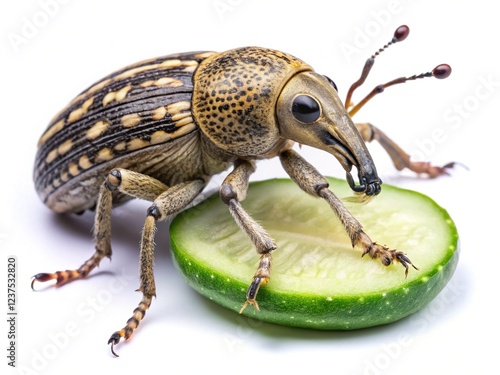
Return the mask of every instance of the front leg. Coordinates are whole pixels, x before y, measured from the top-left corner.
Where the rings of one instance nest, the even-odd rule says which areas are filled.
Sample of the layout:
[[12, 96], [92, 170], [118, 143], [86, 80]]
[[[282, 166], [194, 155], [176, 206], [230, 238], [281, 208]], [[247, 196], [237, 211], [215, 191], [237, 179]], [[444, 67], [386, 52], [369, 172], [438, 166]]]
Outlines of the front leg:
[[328, 189], [329, 183], [317, 170], [292, 149], [281, 152], [280, 157], [281, 162], [284, 168], [289, 175], [299, 186], [303, 190], [313, 196], [325, 199], [336, 214], [345, 228], [350, 239], [353, 247], [359, 247], [363, 250], [363, 255], [369, 254], [371, 258], [378, 258], [385, 266], [389, 266], [394, 261], [401, 263], [405, 268], [405, 276], [408, 273], [409, 265], [415, 267], [407, 256], [403, 252], [391, 249], [373, 242], [363, 230], [362, 226], [335, 195]]
[[255, 171], [255, 166], [252, 161], [241, 160], [236, 162], [233, 170], [226, 178], [220, 188], [220, 195], [223, 202], [229, 206], [229, 210], [234, 219], [241, 229], [249, 236], [257, 251], [261, 256], [257, 270], [246, 294], [246, 301], [240, 311], [241, 314], [248, 305], [252, 305], [259, 311], [259, 307], [256, 298], [260, 286], [264, 285], [269, 281], [271, 264], [271, 251], [277, 247], [273, 239], [267, 233], [264, 228], [260, 225], [245, 211], [239, 202], [245, 199], [250, 175]]

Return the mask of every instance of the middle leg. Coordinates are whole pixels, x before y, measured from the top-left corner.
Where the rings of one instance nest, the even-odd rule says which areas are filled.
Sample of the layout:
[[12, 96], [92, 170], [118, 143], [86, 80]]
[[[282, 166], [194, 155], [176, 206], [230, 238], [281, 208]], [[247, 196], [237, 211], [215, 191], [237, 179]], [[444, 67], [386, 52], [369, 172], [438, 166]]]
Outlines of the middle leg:
[[260, 286], [264, 285], [270, 280], [270, 271], [272, 258], [270, 253], [277, 247], [274, 241], [267, 233], [264, 228], [253, 219], [245, 210], [241, 205], [240, 202], [245, 199], [250, 175], [255, 171], [255, 166], [254, 162], [244, 160], [236, 161], [233, 171], [226, 178], [220, 188], [220, 195], [223, 202], [229, 206], [229, 210], [234, 219], [241, 229], [249, 236], [257, 251], [261, 256], [257, 270], [247, 291], [246, 300], [240, 311], [241, 314], [248, 305], [252, 305], [259, 311], [259, 307], [256, 298]]
[[[116, 190], [137, 198], [154, 201], [147, 211], [147, 215], [142, 234], [140, 254], [140, 284], [138, 291], [142, 293], [142, 298], [138, 306], [134, 309], [133, 314], [122, 329], [113, 333], [108, 341], [111, 346], [112, 353], [117, 356], [114, 350], [114, 346], [119, 343], [122, 338], [126, 340], [132, 335], [144, 317], [151, 304], [152, 300], [156, 295], [156, 290], [153, 270], [154, 266], [154, 236], [156, 228], [156, 222], [166, 219], [182, 210], [202, 191], [206, 184], [205, 180], [201, 179], [185, 182], [169, 187], [149, 176], [123, 169], [117, 169], [110, 172], [105, 184], [109, 190]], [[164, 192], [158, 193], [159, 187], [163, 187]]]

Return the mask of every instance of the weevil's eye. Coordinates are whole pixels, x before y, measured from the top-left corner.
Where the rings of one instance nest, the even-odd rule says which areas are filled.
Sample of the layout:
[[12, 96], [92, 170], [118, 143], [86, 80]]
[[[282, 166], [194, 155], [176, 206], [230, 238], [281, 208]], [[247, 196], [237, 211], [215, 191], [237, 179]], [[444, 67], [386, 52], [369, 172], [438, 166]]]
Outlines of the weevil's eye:
[[292, 109], [292, 113], [295, 118], [300, 121], [306, 123], [310, 123], [316, 121], [320, 117], [321, 111], [319, 103], [315, 99], [308, 95], [299, 95], [294, 98]]
[[338, 91], [337, 87], [334, 81], [328, 77], [326, 76], [324, 76], [328, 81], [333, 88], [337, 91]]

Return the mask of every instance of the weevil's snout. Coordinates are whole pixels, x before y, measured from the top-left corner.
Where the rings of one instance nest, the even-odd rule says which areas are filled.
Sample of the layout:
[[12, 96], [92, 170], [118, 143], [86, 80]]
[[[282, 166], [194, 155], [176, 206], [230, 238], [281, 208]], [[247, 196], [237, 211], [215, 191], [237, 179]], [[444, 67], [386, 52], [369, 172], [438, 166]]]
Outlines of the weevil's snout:
[[[371, 196], [377, 195], [381, 189], [381, 181], [377, 174], [374, 163], [364, 142], [346, 110], [337, 93], [336, 85], [330, 79], [313, 72], [305, 72], [296, 75], [286, 84], [282, 91], [277, 104], [277, 116], [281, 135], [285, 138], [309, 146], [324, 150], [335, 156], [347, 173], [347, 180], [352, 190], [361, 193]], [[351, 174], [353, 166], [358, 170], [359, 183], [356, 184]]]
[[382, 182], [377, 175], [363, 176], [359, 176], [359, 183], [360, 184], [356, 185], [352, 176], [350, 172], [346, 172], [346, 178], [348, 183], [352, 190], [359, 193], [363, 193], [369, 196], [374, 196], [379, 194], [381, 190], [381, 186]]
[[374, 196], [378, 195], [381, 191], [382, 180], [379, 177], [376, 170], [372, 159], [364, 157], [365, 158], [360, 158], [359, 164], [355, 166], [357, 167], [358, 175], [359, 184], [356, 184], [352, 175], [350, 171], [346, 171], [346, 179], [349, 185], [352, 190], [358, 193], [363, 193], [369, 196]]

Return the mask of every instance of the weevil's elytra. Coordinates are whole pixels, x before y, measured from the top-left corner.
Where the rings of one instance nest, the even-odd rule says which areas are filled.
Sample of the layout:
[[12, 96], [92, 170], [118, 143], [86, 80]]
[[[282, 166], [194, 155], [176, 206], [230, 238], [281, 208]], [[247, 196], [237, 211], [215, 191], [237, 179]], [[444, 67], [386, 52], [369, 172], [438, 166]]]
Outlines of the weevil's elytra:
[[[328, 187], [328, 181], [292, 148], [294, 142], [324, 150], [336, 158], [346, 171], [348, 183], [361, 202], [380, 193], [382, 183], [365, 143], [375, 139], [386, 149], [397, 169], [407, 168], [433, 177], [446, 174], [452, 163], [439, 168], [428, 163], [411, 161], [408, 155], [376, 127], [369, 123], [353, 124], [351, 116], [382, 89], [398, 83], [430, 76], [446, 78], [452, 69], [442, 64], [432, 72], [395, 80], [379, 86], [355, 106], [351, 101], [353, 91], [364, 82], [377, 55], [390, 45], [407, 38], [409, 30], [405, 25], [397, 30], [392, 40], [367, 61], [360, 79], [351, 86], [344, 106], [332, 80], [315, 72], [311, 66], [286, 53], [258, 47], [240, 48], [220, 53], [212, 52], [184, 53], [153, 59], [129, 66], [102, 79], [81, 93], [53, 119], [39, 141], [34, 171], [35, 186], [42, 201], [55, 212], [70, 213], [95, 208], [94, 238], [95, 253], [77, 269], [35, 275], [31, 284], [53, 280], [59, 285], [87, 276], [104, 257], [111, 257], [111, 212], [113, 205], [134, 197], [153, 202], [145, 214], [140, 253], [140, 284], [141, 300], [124, 327], [112, 334], [109, 342], [112, 352], [122, 338], [128, 339], [144, 317], [156, 293], [153, 270], [155, 223], [179, 213], [199, 195], [212, 175], [233, 167], [221, 185], [220, 196], [234, 219], [247, 235], [261, 257], [241, 311], [251, 305], [258, 309], [257, 293], [270, 279], [273, 252], [279, 247], [261, 225], [246, 212], [240, 202], [245, 199], [249, 180], [258, 159], [279, 157], [285, 171], [306, 193], [325, 200], [339, 218], [354, 246], [386, 266], [396, 262], [404, 266], [406, 274], [413, 264], [404, 253], [373, 242], [356, 219]], [[357, 169], [358, 185], [351, 174], [353, 167]]]
[[[142, 163], [141, 150], [168, 143], [197, 129], [191, 114], [191, 99], [193, 87], [192, 76], [201, 61], [212, 53], [188, 53], [151, 60], [125, 68], [103, 79], [83, 92], [55, 117], [39, 141], [34, 176], [36, 186], [40, 196], [48, 206], [59, 212], [78, 212], [93, 206], [97, 198], [99, 185], [103, 182], [110, 164], [124, 158], [119, 165], [128, 169], [132, 163]], [[85, 194], [85, 200], [68, 199], [67, 194], [74, 194], [76, 188], [78, 195]], [[89, 179], [90, 175], [91, 184], [85, 184]]]

